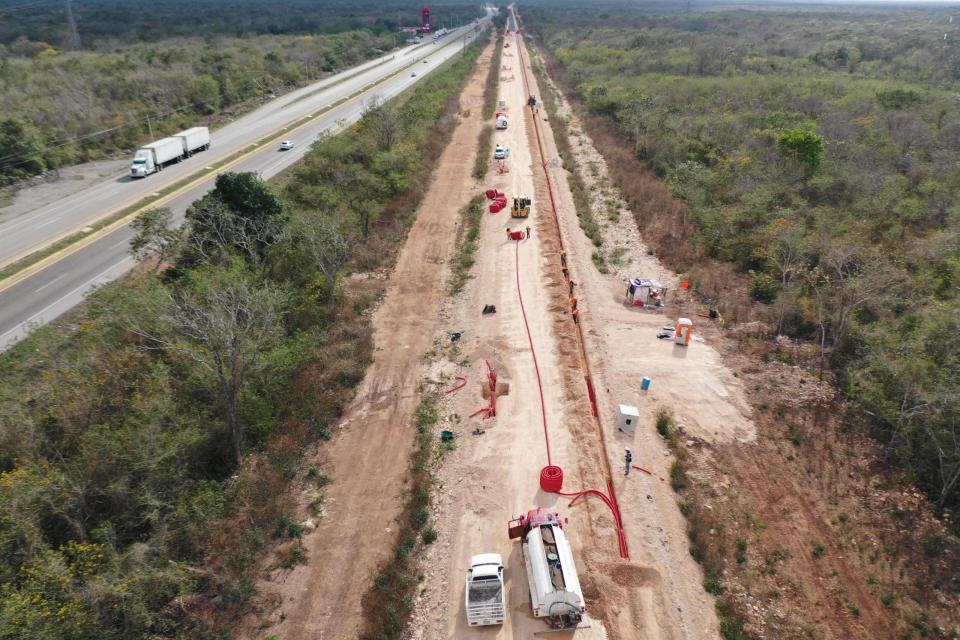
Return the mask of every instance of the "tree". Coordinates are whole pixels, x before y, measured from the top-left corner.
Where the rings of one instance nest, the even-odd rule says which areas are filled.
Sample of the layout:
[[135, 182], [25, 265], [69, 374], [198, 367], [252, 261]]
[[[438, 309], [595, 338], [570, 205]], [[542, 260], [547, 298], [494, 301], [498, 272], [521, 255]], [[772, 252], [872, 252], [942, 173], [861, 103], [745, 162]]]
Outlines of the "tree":
[[182, 238], [182, 228], [172, 228], [172, 212], [167, 208], [151, 208], [138, 215], [131, 224], [131, 228], [135, 231], [135, 236], [131, 239], [130, 246], [131, 253], [136, 260], [142, 261], [152, 255], [156, 256], [155, 272], [159, 271], [162, 264], [174, 253]]
[[42, 172], [48, 167], [44, 154], [44, 147], [39, 131], [30, 123], [11, 117], [0, 121], [0, 175], [6, 175], [14, 177]]
[[801, 129], [790, 129], [780, 133], [777, 139], [777, 145], [781, 150], [794, 157], [807, 166], [809, 170], [814, 171], [819, 167], [823, 151], [823, 137], [813, 132]]
[[170, 336], [145, 336], [155, 345], [181, 352], [197, 363], [214, 377], [226, 414], [227, 424], [236, 461], [241, 460], [243, 433], [239, 413], [241, 396], [251, 376], [261, 372], [262, 356], [279, 341], [283, 333], [285, 294], [271, 284], [259, 285], [252, 282], [241, 265], [235, 264], [200, 275], [181, 293], [170, 294], [164, 319], [173, 330]]
[[259, 177], [252, 173], [228, 173], [217, 176], [215, 189], [191, 205], [187, 210], [186, 217], [190, 224], [188, 247], [203, 260], [214, 263], [224, 260], [224, 250], [238, 250], [244, 253], [249, 260], [263, 260], [269, 247], [281, 239], [284, 228], [288, 221], [281, 202]]
[[400, 114], [393, 103], [384, 101], [380, 96], [373, 96], [366, 104], [363, 116], [373, 131], [377, 146], [380, 151], [386, 151], [393, 147], [399, 137]]
[[[809, 258], [809, 247], [806, 238], [806, 228], [800, 221], [777, 218], [766, 229], [766, 241], [760, 251], [761, 255], [776, 269], [780, 276], [782, 294], [786, 293], [792, 278]], [[781, 334], [787, 301], [785, 295], [781, 295], [778, 312], [777, 334]]]
[[328, 219], [324, 218], [315, 223], [303, 225], [298, 231], [298, 235], [308, 256], [317, 264], [325, 278], [327, 287], [327, 302], [331, 304], [335, 301], [336, 284], [337, 276], [349, 257], [349, 247], [336, 225]]
[[841, 239], [833, 241], [828, 245], [821, 257], [821, 262], [833, 284], [826, 302], [831, 313], [831, 339], [834, 345], [838, 344], [846, 335], [852, 315], [867, 304], [880, 302], [892, 292], [900, 288], [903, 280], [902, 274], [893, 269], [889, 263], [875, 255], [864, 255], [861, 249], [852, 243]]

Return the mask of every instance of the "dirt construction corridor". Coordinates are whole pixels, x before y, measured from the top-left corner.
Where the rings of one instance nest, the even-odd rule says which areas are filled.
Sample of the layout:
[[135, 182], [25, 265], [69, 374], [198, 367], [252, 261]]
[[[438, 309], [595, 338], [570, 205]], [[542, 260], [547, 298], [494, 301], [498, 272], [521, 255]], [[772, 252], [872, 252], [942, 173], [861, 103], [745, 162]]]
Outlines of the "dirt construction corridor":
[[[625, 306], [621, 280], [599, 273], [591, 260], [592, 246], [581, 230], [546, 112], [527, 108], [527, 97], [540, 95], [522, 36], [506, 35], [502, 50], [498, 108], [508, 114], [509, 128], [494, 132], [494, 142], [510, 149], [505, 173], [492, 164], [483, 186], [469, 177], [478, 146], [483, 86], [492, 54], [486, 50], [461, 98], [461, 112], [472, 111], [458, 124], [387, 285], [387, 296], [374, 317], [375, 358], [333, 442], [318, 461], [332, 480], [327, 492], [326, 512], [315, 530], [304, 537], [308, 564], [271, 573], [260, 589], [280, 596], [270, 620], [249, 623], [249, 640], [273, 636], [284, 640], [355, 639], [363, 629], [361, 602], [380, 566], [389, 560], [404, 499], [404, 480], [413, 446], [412, 417], [425, 389], [447, 389], [456, 375], [469, 380], [457, 393], [441, 394], [442, 429], [455, 430], [455, 447], [438, 450], [432, 522], [440, 536], [427, 550], [408, 636], [419, 640], [485, 638], [529, 640], [549, 628], [532, 614], [520, 543], [507, 539], [507, 521], [538, 506], [558, 511], [570, 540], [588, 612], [579, 629], [550, 635], [555, 638], [701, 640], [719, 638], [713, 600], [702, 588], [703, 574], [689, 554], [685, 522], [667, 480], [672, 457], [654, 428], [654, 414], [669, 407], [689, 438], [713, 442], [750, 441], [754, 430], [739, 381], [721, 364], [717, 351], [701, 340], [684, 348], [656, 338], [657, 329], [683, 312], [669, 296], [665, 310], [654, 312]], [[484, 213], [471, 281], [454, 300], [445, 295], [460, 208], [488, 186], [534, 202], [529, 219], [512, 219], [508, 208], [496, 214]], [[464, 607], [464, 577], [472, 554], [500, 552], [506, 565], [507, 616], [503, 626], [468, 628]], [[620, 548], [613, 512], [592, 495], [578, 501], [539, 489], [540, 470], [549, 463], [563, 468], [565, 493], [597, 488], [618, 501], [625, 542]], [[489, 362], [502, 387], [493, 419], [466, 418], [488, 403], [482, 392]], [[641, 415], [635, 434], [617, 432], [614, 413], [618, 404], [636, 405]], [[636, 277], [656, 277], [672, 285], [677, 278], [644, 253], [638, 257]], [[632, 448], [635, 464], [650, 471], [624, 474], [624, 447]], [[580, 326], [572, 320], [569, 281], [574, 281]], [[589, 377], [595, 390], [596, 416], [584, 381]], [[524, 232], [521, 241], [508, 238], [507, 228]], [[644, 375], [654, 380], [648, 392], [639, 387]], [[496, 313], [480, 314], [485, 305], [495, 305]], [[461, 332], [461, 339], [452, 345], [450, 332]], [[565, 250], [568, 273], [563, 272], [561, 249]], [[507, 29], [516, 32], [513, 15]]]
[[[509, 209], [484, 216], [474, 278], [464, 293], [445, 307], [451, 330], [463, 330], [460, 357], [436, 364], [434, 376], [466, 376], [469, 385], [443, 402], [444, 413], [465, 418], [485, 403], [480, 392], [487, 360], [510, 390], [497, 400], [497, 416], [490, 420], [458, 420], [458, 447], [447, 455], [440, 471], [436, 515], [440, 537], [427, 558], [424, 585], [411, 626], [413, 638], [530, 638], [549, 627], [532, 616], [520, 545], [506, 538], [507, 521], [537, 506], [559, 511], [572, 545], [590, 617], [582, 629], [550, 635], [559, 638], [719, 639], [712, 597], [704, 592], [702, 571], [689, 554], [685, 523], [668, 482], [671, 457], [653, 427], [657, 408], [668, 406], [690, 435], [712, 441], [750, 440], [753, 430], [741, 387], [710, 346], [699, 341], [686, 348], [656, 338], [657, 328], [676, 319], [676, 309], [655, 313], [624, 306], [625, 283], [599, 273], [591, 261], [592, 246], [580, 229], [546, 113], [525, 107], [528, 95], [540, 95], [521, 36], [508, 35], [502, 53], [500, 105], [509, 115], [509, 129], [496, 132], [494, 142], [509, 148], [508, 174], [492, 169], [485, 186], [497, 188], [509, 196], [532, 196], [533, 210], [529, 220], [511, 219]], [[507, 616], [505, 625], [470, 629], [465, 622], [463, 578], [472, 554], [500, 552], [506, 566]], [[605, 488], [611, 479], [620, 505], [630, 559], [620, 558], [612, 512], [593, 496], [569, 506], [570, 499], [539, 490], [539, 472], [549, 461], [531, 341], [541, 373], [551, 461], [565, 470], [564, 492]], [[579, 309], [586, 353], [598, 402], [599, 421], [592, 417], [578, 335], [570, 313], [569, 284], [561, 269], [561, 236]], [[617, 432], [614, 412], [619, 402], [640, 408], [640, 425], [633, 435]], [[624, 475], [623, 456], [627, 445], [633, 449], [634, 463], [653, 472]], [[507, 227], [526, 231], [529, 224], [533, 236], [518, 242], [507, 238]], [[657, 264], [649, 275], [669, 281], [673, 276]], [[548, 173], [558, 213], [555, 219], [544, 170]], [[650, 392], [639, 389], [643, 375], [655, 380]], [[487, 304], [496, 305], [497, 313], [481, 316], [480, 311]], [[521, 310], [518, 287], [522, 295], [531, 342]], [[476, 426], [486, 430], [482, 435], [470, 435]]]
[[378, 565], [388, 560], [398, 530], [395, 521], [405, 501], [404, 483], [413, 447], [412, 417], [421, 398], [418, 388], [422, 360], [438, 327], [438, 314], [445, 292], [446, 264], [453, 253], [458, 210], [475, 194], [476, 183], [470, 176], [478, 145], [483, 87], [492, 52], [492, 45], [481, 56], [461, 98], [460, 111], [473, 113], [461, 119], [438, 163], [438, 168], [388, 282], [386, 297], [374, 316], [375, 357], [354, 400], [338, 428], [338, 434], [318, 461], [332, 481], [326, 491], [325, 513], [315, 530], [303, 539], [309, 561], [291, 570], [276, 570], [259, 589], [279, 595], [279, 606], [268, 627], [252, 620], [247, 638], [258, 640], [273, 635], [284, 640], [356, 639], [362, 630], [362, 598], [372, 585]]

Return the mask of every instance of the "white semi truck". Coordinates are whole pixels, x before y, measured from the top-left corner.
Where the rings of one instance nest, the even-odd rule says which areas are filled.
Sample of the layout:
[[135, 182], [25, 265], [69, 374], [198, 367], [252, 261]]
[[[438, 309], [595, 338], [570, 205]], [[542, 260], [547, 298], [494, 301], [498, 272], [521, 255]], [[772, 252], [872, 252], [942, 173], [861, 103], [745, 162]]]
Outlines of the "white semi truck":
[[501, 555], [494, 553], [474, 555], [471, 560], [471, 566], [467, 573], [465, 588], [465, 607], [469, 626], [480, 626], [501, 624], [505, 621], [504, 568]]
[[546, 618], [552, 628], [567, 629], [575, 627], [580, 623], [585, 612], [585, 604], [571, 550], [557, 513], [538, 508], [528, 511], [527, 515], [510, 522], [508, 530], [511, 539], [520, 538], [522, 542], [521, 550], [527, 574], [531, 600], [534, 616]]
[[189, 156], [198, 151], [208, 149], [210, 145], [210, 137], [208, 127], [194, 127], [158, 141], [142, 146], [136, 153], [130, 168], [130, 176], [135, 177], [144, 177], [161, 170], [167, 164]]

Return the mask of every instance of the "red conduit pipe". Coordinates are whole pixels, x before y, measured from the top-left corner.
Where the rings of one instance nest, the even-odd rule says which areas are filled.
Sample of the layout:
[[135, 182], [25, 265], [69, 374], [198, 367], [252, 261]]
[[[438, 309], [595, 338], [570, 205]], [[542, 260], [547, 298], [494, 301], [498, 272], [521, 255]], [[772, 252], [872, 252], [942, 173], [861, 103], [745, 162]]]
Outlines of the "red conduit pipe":
[[592, 410], [592, 414], [594, 417], [598, 417], [597, 401], [595, 391], [591, 380], [589, 376], [585, 376], [585, 380], [588, 392], [588, 396], [591, 403]]
[[[626, 539], [622, 525], [621, 516], [612, 481], [608, 479], [608, 489], [611, 497], [598, 490], [590, 489], [574, 494], [556, 492], [560, 495], [575, 497], [570, 503], [572, 506], [581, 495], [592, 494], [599, 496], [611, 510], [616, 524], [620, 554], [623, 559], [629, 557]], [[520, 291], [518, 252], [520, 247], [518, 242], [516, 254], [516, 272], [518, 295], [537, 374], [543, 417], [544, 432], [547, 443], [548, 467], [552, 466], [547, 425], [546, 411], [538, 365]], [[552, 214], [556, 224], [561, 251], [565, 251], [560, 226], [557, 207], [552, 187], [552, 183], [547, 167], [542, 139], [535, 119], [533, 119], [534, 129], [537, 139], [540, 156], [544, 160], [542, 166], [548, 191]], [[592, 406], [593, 417], [598, 417], [595, 394], [590, 376], [586, 374], [585, 378]], [[521, 73], [525, 91], [529, 96], [529, 85], [526, 75], [526, 67], [523, 56], [522, 46], [517, 46], [521, 67]], [[546, 467], [541, 473], [541, 487], [543, 482], [543, 475], [546, 471]]]
[[453, 393], [460, 390], [465, 387], [468, 382], [466, 378], [461, 376], [457, 376], [454, 378], [460, 382], [452, 388], [445, 391], [446, 395], [447, 394]]
[[519, 257], [519, 248], [520, 244], [519, 241], [515, 243], [515, 265], [517, 292], [522, 315], [535, 368], [540, 400], [544, 435], [545, 439], [548, 467], [553, 466], [549, 439], [548, 426], [546, 407], [544, 397], [542, 381], [535, 348], [526, 313], [522, 295], [520, 280]]

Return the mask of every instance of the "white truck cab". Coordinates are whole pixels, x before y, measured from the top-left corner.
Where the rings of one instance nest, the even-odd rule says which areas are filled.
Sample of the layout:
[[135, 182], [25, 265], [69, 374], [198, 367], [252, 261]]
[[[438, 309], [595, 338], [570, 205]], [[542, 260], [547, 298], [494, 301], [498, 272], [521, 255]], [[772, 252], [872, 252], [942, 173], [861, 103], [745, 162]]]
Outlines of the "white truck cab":
[[501, 554], [487, 553], [473, 556], [471, 560], [471, 566], [467, 573], [465, 588], [465, 607], [469, 626], [480, 626], [501, 624], [505, 621], [504, 570]]

